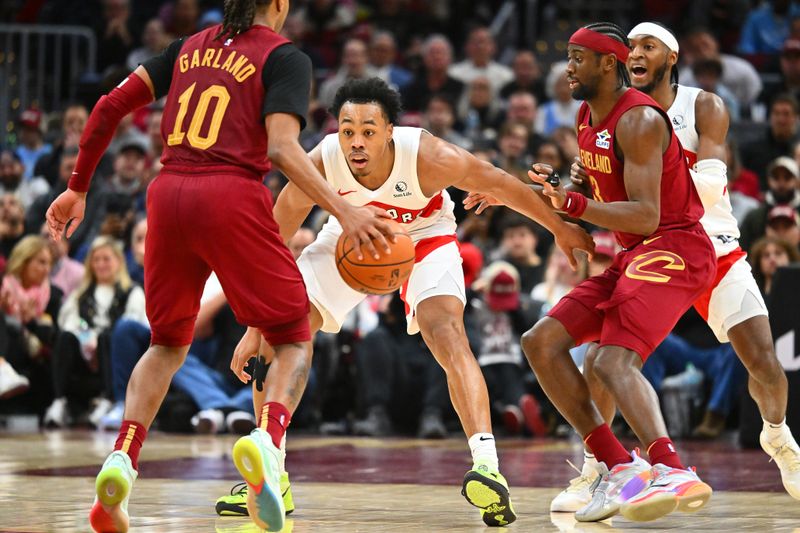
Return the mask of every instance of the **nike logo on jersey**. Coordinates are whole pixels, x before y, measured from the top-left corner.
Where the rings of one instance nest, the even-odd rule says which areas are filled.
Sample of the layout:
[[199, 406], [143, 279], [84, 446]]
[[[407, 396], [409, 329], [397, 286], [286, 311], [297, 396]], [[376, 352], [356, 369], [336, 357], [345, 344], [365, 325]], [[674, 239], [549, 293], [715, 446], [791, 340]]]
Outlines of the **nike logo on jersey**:
[[658, 236], [652, 238], [643, 240], [642, 243], [642, 244], [647, 245], [662, 237], [663, 236]]
[[347, 191], [343, 191], [340, 189], [336, 192], [341, 196], [345, 196], [349, 194], [357, 192], [356, 190]]
[[585, 124], [581, 124], [578, 126], [578, 130], [579, 132], [582, 131], [588, 127], [589, 126]]

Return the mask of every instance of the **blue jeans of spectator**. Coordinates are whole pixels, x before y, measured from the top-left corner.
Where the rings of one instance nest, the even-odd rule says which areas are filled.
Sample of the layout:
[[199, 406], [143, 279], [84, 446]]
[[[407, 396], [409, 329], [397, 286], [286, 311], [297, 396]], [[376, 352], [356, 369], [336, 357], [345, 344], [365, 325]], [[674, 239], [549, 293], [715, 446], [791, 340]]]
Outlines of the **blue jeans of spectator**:
[[677, 335], [671, 334], [656, 348], [642, 368], [643, 374], [653, 386], [656, 391], [660, 391], [664, 378], [683, 372], [690, 363], [703, 373], [711, 383], [711, 391], [707, 409], [727, 417], [746, 378], [746, 371], [729, 342], [713, 348], [696, 348]]
[[[193, 344], [184, 364], [173, 377], [173, 385], [190, 396], [201, 410], [206, 409], [231, 408], [250, 412], [252, 408], [252, 392], [250, 386], [244, 386], [239, 390], [227, 383], [222, 375], [207, 365], [214, 353], [214, 342], [201, 342]], [[111, 338], [111, 357], [113, 392], [113, 400], [117, 402], [124, 401], [127, 385], [135, 365], [150, 345], [150, 329], [147, 325], [128, 319], [120, 319], [115, 326]]]

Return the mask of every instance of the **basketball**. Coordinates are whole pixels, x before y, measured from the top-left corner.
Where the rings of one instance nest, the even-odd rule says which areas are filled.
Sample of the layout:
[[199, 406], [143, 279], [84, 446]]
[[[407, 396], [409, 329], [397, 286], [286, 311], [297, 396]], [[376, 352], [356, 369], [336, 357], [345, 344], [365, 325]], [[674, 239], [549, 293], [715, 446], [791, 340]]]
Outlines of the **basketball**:
[[348, 285], [355, 290], [367, 294], [388, 294], [400, 288], [410, 275], [415, 262], [415, 249], [411, 238], [401, 225], [391, 220], [387, 220], [391, 227], [396, 239], [395, 243], [388, 242], [391, 249], [389, 255], [382, 251], [374, 238], [373, 242], [381, 255], [377, 260], [362, 246], [363, 259], [359, 260], [351, 240], [343, 233], [339, 238], [336, 246], [335, 259], [339, 273]]

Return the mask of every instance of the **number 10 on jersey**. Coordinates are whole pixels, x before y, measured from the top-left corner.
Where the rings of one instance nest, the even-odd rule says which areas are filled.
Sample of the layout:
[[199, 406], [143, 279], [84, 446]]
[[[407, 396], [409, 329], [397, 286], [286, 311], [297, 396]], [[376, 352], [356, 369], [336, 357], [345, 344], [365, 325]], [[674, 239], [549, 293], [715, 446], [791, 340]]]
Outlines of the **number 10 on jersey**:
[[[170, 146], [181, 144], [186, 137], [192, 147], [203, 150], [209, 149], [217, 142], [221, 123], [230, 100], [230, 95], [225, 87], [221, 85], [212, 85], [202, 92], [194, 112], [187, 133], [183, 129], [190, 102], [196, 87], [196, 81], [182, 93], [178, 100], [180, 106], [173, 131], [168, 135], [167, 142]], [[212, 100], [216, 100], [214, 109], [207, 133], [203, 136], [201, 131]]]

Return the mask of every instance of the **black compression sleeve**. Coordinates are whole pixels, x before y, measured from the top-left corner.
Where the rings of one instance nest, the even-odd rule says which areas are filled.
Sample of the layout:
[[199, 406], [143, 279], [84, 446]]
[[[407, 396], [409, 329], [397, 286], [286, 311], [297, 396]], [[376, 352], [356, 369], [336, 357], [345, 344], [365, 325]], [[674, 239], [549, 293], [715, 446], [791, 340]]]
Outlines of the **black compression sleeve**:
[[171, 83], [173, 73], [174, 65], [180, 53], [185, 38], [181, 38], [172, 42], [162, 53], [151, 58], [145, 61], [142, 65], [147, 71], [152, 81], [156, 100], [167, 94]]

